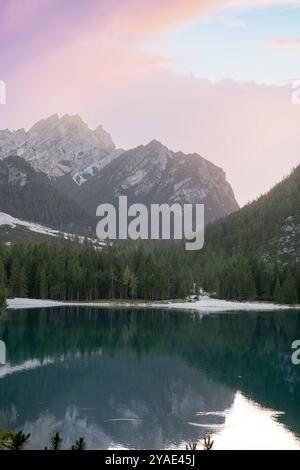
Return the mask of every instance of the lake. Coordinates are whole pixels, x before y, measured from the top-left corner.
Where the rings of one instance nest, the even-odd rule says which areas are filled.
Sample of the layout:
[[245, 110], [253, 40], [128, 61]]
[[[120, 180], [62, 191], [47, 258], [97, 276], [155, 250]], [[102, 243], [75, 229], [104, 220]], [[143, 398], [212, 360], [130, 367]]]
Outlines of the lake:
[[300, 313], [295, 311], [279, 312], [226, 313], [205, 315], [178, 311], [142, 309], [105, 309], [66, 307], [51, 309], [14, 310], [3, 312], [0, 317], [0, 339], [6, 344], [6, 365], [0, 365], [0, 427], [31, 432], [30, 448], [41, 449], [48, 444], [54, 432], [59, 431], [64, 439], [63, 448], [70, 448], [72, 443], [81, 436], [85, 437], [88, 448], [173, 449], [184, 449], [187, 442], [198, 442], [201, 449], [203, 436], [213, 436], [215, 449], [300, 449], [300, 366], [291, 364], [292, 341], [300, 338]]

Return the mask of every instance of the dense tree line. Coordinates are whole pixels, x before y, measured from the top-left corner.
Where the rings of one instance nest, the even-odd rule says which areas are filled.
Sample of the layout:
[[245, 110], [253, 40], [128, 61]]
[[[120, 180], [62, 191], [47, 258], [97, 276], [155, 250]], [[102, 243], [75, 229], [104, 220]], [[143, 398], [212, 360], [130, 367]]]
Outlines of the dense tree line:
[[242, 300], [273, 300], [277, 302], [294, 304], [300, 300], [300, 264], [295, 261], [283, 266], [276, 261], [265, 261], [261, 258], [245, 255], [237, 252], [227, 255], [222, 252], [214, 252], [206, 250], [195, 253], [185, 251], [182, 244], [173, 242], [156, 243], [144, 242], [121, 242], [100, 250], [89, 245], [83, 246], [71, 244], [64, 247], [48, 244], [0, 246], [0, 296], [2, 300], [6, 297], [27, 297], [74, 301], [102, 299], [126, 299], [163, 300], [175, 298], [183, 298], [192, 293], [198, 293], [200, 287], [220, 298]]
[[255, 300], [274, 301], [278, 303], [296, 304], [300, 299], [300, 263], [293, 261], [287, 264], [282, 264], [278, 260], [274, 259], [266, 261], [259, 257], [251, 256], [247, 256], [237, 251], [230, 255], [225, 255], [220, 252], [216, 253], [207, 252], [199, 256], [198, 260], [202, 265], [200, 269], [202, 274], [202, 285], [205, 290], [209, 292], [214, 292], [218, 298], [240, 300]]
[[171, 244], [164, 250], [158, 252], [143, 244], [136, 246], [130, 246], [124, 245], [112, 247], [108, 247], [101, 251], [89, 246], [79, 246], [71, 245], [64, 247], [46, 244], [37, 245], [15, 245], [11, 247], [2, 247], [0, 254], [0, 281], [2, 278], [2, 286], [10, 297], [31, 297], [73, 301], [78, 300], [107, 299], [111, 298], [126, 299], [166, 299], [174, 297], [184, 297], [188, 294], [192, 279], [187, 259], [184, 252]]

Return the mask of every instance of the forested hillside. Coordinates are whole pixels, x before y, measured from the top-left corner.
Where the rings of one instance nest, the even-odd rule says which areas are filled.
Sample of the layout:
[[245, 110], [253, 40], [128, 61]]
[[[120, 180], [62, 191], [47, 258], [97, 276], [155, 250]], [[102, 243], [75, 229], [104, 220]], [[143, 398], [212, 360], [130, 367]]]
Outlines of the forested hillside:
[[217, 250], [229, 254], [238, 251], [247, 255], [259, 255], [267, 259], [274, 257], [284, 261], [299, 259], [300, 255], [300, 164], [292, 173], [268, 193], [234, 213], [210, 225], [207, 229], [205, 246], [208, 251]]
[[7, 213], [13, 216], [33, 222], [38, 222], [59, 229], [83, 229], [87, 231], [94, 221], [76, 205], [73, 201], [69, 200], [66, 196], [62, 196], [52, 184], [46, 175], [33, 169], [26, 161], [19, 157], [10, 157], [0, 161], [0, 211]]
[[300, 299], [300, 196], [299, 192], [300, 184], [300, 165], [292, 173], [268, 193], [240, 210], [208, 226], [206, 232], [204, 249], [198, 256], [198, 260], [201, 265], [203, 285], [207, 290], [216, 292], [218, 297], [239, 299], [248, 298], [256, 298], [281, 302], [292, 303]]

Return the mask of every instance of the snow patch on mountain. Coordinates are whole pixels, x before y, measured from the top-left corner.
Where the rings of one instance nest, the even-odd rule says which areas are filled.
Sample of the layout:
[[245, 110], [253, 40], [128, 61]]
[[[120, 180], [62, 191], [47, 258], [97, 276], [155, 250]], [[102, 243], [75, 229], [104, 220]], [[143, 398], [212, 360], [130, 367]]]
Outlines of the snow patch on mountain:
[[30, 231], [33, 232], [53, 237], [58, 237], [66, 239], [64, 240], [76, 241], [80, 243], [88, 242], [96, 245], [105, 246], [105, 243], [93, 238], [81, 236], [78, 235], [60, 231], [43, 225], [31, 222], [26, 221], [12, 216], [4, 212], [0, 212], [0, 226], [8, 226], [14, 229], [18, 226], [24, 227]]
[[108, 155], [100, 160], [94, 162], [90, 165], [80, 172], [76, 172], [73, 177], [73, 181], [79, 186], [86, 182], [90, 176], [97, 176], [103, 168], [110, 164], [113, 160], [119, 157], [124, 151], [121, 149], [112, 149], [108, 154]]

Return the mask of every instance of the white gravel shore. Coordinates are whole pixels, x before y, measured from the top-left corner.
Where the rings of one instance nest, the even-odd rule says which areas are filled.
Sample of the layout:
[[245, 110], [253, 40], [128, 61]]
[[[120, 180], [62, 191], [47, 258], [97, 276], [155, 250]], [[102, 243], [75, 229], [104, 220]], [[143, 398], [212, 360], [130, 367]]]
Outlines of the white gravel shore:
[[215, 312], [238, 311], [267, 311], [293, 309], [300, 309], [300, 305], [295, 306], [281, 305], [264, 302], [238, 302], [213, 299], [206, 296], [196, 302], [154, 303], [106, 302], [62, 302], [47, 300], [20, 298], [8, 299], [7, 304], [9, 309], [39, 308], [46, 307], [75, 306], [106, 307], [130, 307], [143, 308], [147, 307], [158, 308], [176, 309], [200, 311], [204, 313]]

